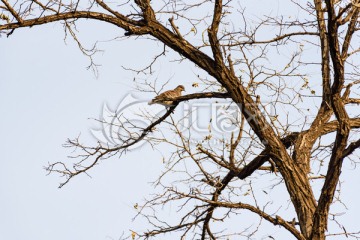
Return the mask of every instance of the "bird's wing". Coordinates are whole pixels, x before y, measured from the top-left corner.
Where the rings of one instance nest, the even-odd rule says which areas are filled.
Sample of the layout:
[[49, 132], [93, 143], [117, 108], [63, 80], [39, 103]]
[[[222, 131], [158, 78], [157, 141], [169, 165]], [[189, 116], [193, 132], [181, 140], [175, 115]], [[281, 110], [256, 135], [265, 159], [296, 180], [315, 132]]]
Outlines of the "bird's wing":
[[176, 93], [175, 95], [174, 90], [168, 90], [170, 91], [166, 91], [155, 97], [154, 100], [160, 100], [166, 98], [171, 98], [176, 97]]

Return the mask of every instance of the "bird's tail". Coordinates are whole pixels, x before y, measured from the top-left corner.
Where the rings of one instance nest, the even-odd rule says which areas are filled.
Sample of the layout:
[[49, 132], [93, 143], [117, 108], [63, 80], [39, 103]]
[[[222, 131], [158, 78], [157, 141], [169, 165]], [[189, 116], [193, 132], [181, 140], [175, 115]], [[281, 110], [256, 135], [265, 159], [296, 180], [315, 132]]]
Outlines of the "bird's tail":
[[152, 100], [148, 102], [148, 105], [150, 105], [154, 104], [154, 101]]

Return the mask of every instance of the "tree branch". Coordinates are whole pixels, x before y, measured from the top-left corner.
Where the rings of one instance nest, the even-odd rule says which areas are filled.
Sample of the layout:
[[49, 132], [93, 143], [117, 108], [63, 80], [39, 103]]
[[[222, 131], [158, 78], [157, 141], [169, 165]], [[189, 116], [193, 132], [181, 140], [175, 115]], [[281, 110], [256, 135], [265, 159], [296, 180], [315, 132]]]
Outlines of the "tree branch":
[[0, 0], [3, 2], [7, 9], [15, 18], [19, 23], [20, 24], [24, 23], [23, 22], [22, 18], [19, 15], [8, 2], [7, 0]]
[[356, 149], [360, 148], [360, 139], [356, 141], [349, 144], [349, 146], [345, 149], [341, 158], [343, 159], [347, 157], [353, 153]]
[[211, 26], [208, 30], [209, 39], [215, 62], [219, 67], [224, 67], [224, 62], [220, 47], [219, 41], [217, 35], [222, 14], [222, 0], [215, 0], [214, 9], [213, 20]]
[[32, 19], [27, 20], [23, 20], [22, 23], [12, 23], [8, 24], [0, 25], [0, 30], [15, 29], [25, 27], [30, 27], [63, 20], [74, 19], [82, 19], [80, 18], [89, 19], [93, 19], [102, 21], [110, 23], [120, 27], [134, 34], [140, 35], [149, 33], [149, 29], [140, 21], [135, 21], [137, 25], [133, 25], [134, 21], [129, 19], [123, 20], [113, 16], [102, 13], [86, 11], [78, 11], [74, 12], [69, 12], [51, 15], [43, 17]]

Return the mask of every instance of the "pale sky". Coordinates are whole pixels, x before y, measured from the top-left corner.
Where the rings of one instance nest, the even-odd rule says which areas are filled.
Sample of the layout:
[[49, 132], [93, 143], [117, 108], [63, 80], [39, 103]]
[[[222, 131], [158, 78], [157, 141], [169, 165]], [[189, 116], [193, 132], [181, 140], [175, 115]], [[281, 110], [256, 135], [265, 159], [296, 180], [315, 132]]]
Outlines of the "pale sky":
[[[124, 230], [126, 234], [133, 225], [131, 220], [136, 213], [132, 206], [137, 201], [141, 201], [151, 189], [149, 182], [154, 179], [161, 165], [160, 159], [150, 151], [146, 151], [146, 156], [141, 154], [125, 156], [121, 159], [114, 158], [99, 165], [91, 173], [92, 179], [84, 175], [78, 177], [62, 189], [57, 188], [61, 180], [57, 175], [46, 176], [43, 167], [49, 162], [64, 161], [71, 152], [61, 147], [67, 138], [74, 138], [81, 133], [84, 139], [90, 138], [89, 129], [96, 125], [90, 118], [98, 118], [101, 113], [103, 102], [114, 108], [131, 88], [133, 80], [121, 70], [120, 66], [127, 61], [136, 61], [136, 52], [142, 48], [131, 45], [131, 41], [103, 44], [108, 50], [102, 54], [98, 54], [97, 59], [102, 65], [99, 78], [95, 78], [93, 73], [86, 69], [89, 60], [79, 52], [73, 41], [69, 40], [66, 46], [63, 40], [64, 35], [61, 25], [58, 23], [29, 29], [16, 30], [10, 38], [1, 37], [0, 42], [0, 64], [2, 71], [0, 83], [0, 109], [1, 113], [0, 126], [2, 136], [0, 144], [3, 153], [0, 164], [0, 239], [14, 240], [19, 239], [60, 239], [118, 239]], [[92, 24], [104, 40], [117, 35], [116, 31], [110, 32], [106, 25]], [[90, 30], [85, 30], [84, 35], [90, 37]], [[134, 176], [135, 169], [138, 174]]]
[[[89, 60], [82, 55], [74, 42], [70, 38], [64, 43], [64, 33], [61, 23], [56, 23], [27, 29], [18, 29], [7, 39], [4, 35], [0, 39], [0, 64], [1, 68], [0, 87], [0, 130], [1, 134], [0, 147], [2, 154], [0, 161], [0, 239], [12, 240], [25, 239], [48, 240], [82, 240], [120, 239], [122, 233], [129, 234], [129, 229], [145, 226], [142, 221], [131, 222], [136, 213], [133, 205], [149, 195], [153, 188], [149, 182], [154, 180], [163, 169], [160, 155], [146, 146], [136, 153], [127, 155], [120, 159], [116, 157], [103, 162], [90, 171], [92, 179], [85, 175], [78, 176], [61, 189], [57, 188], [62, 179], [55, 175], [46, 176], [44, 168], [48, 162], [65, 161], [71, 150], [61, 147], [67, 138], [74, 138], [80, 134], [84, 139], [92, 140], [89, 130], [96, 124], [88, 118], [99, 118], [104, 102], [115, 109], [121, 99], [133, 89], [132, 74], [121, 69], [121, 65], [134, 66], [144, 66], [151, 61], [151, 53], [162, 46], [142, 39], [142, 45], [132, 40], [104, 42], [99, 45], [105, 52], [96, 54], [95, 61], [102, 65], [99, 69], [100, 74], [97, 79], [91, 71], [86, 69]], [[343, 181], [343, 199], [349, 208], [344, 223], [349, 227], [348, 231], [357, 230], [360, 208], [358, 203], [360, 175], [356, 171], [352, 171], [350, 165], [345, 163]], [[85, 21], [80, 26], [82, 39], [92, 43], [97, 40], [109, 40], [123, 34], [120, 30], [107, 24]], [[172, 86], [187, 79], [186, 84], [190, 85], [193, 71], [178, 64], [165, 65], [160, 76], [166, 80], [172, 78], [174, 82]], [[270, 227], [269, 231], [285, 231]], [[137, 65], [140, 59], [144, 64]], [[145, 99], [152, 95], [144, 95]]]

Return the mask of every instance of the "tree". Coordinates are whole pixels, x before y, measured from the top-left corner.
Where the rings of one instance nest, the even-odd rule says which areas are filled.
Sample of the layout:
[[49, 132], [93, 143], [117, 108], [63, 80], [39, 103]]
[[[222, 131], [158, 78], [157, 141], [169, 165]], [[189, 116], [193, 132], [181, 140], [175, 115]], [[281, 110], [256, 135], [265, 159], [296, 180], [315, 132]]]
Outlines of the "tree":
[[[355, 151], [360, 147], [360, 140], [356, 134], [360, 125], [359, 115], [354, 106], [360, 103], [358, 96], [359, 73], [357, 64], [359, 48], [358, 39], [360, 2], [356, 0], [348, 1], [315, 0], [311, 2], [291, 1], [283, 4], [302, 13], [295, 16], [280, 14], [260, 16], [254, 21], [247, 13], [246, 4], [232, 1], [201, 1], [188, 3], [176, 1], [151, 2], [147, 0], [128, 1], [118, 5], [109, 1], [96, 0], [87, 2], [77, 1], [19, 1], [14, 4], [2, 0], [0, 16], [1, 20], [0, 31], [9, 38], [16, 29], [60, 21], [78, 44], [81, 51], [91, 58], [91, 66], [96, 69], [92, 57], [97, 48], [86, 50], [76, 36], [76, 23], [81, 19], [91, 19], [112, 24], [124, 30], [124, 38], [136, 40], [138, 36], [146, 36], [163, 44], [164, 49], [147, 68], [135, 71], [142, 74], [151, 74], [153, 64], [170, 50], [179, 53], [179, 62], [190, 61], [207, 74], [207, 78], [200, 78], [202, 91], [173, 99], [164, 99], [175, 101], [175, 105], [169, 108], [160, 116], [153, 116], [143, 111], [142, 116], [148, 120], [149, 126], [138, 126], [129, 119], [123, 118], [118, 127], [124, 132], [118, 134], [119, 142], [114, 146], [99, 142], [94, 146], [85, 146], [77, 139], [68, 141], [68, 146], [80, 150], [71, 168], [65, 163], [54, 163], [47, 166], [47, 171], [59, 173], [66, 178], [61, 187], [78, 174], [85, 173], [100, 161], [125, 152], [140, 141], [147, 141], [151, 144], [169, 144], [174, 151], [169, 153], [167, 163], [168, 169], [155, 183], [164, 190], [154, 196], [141, 207], [139, 213], [153, 225], [153, 229], [138, 235], [148, 238], [167, 233], [180, 231], [183, 237], [215, 239], [236, 234], [251, 237], [258, 228], [251, 232], [233, 233], [218, 227], [216, 223], [232, 219], [244, 209], [275, 225], [279, 225], [298, 239], [324, 239], [335, 232], [327, 227], [330, 219], [338, 223], [335, 215], [331, 215], [330, 208], [337, 193], [343, 161], [351, 161], [356, 165]], [[210, 128], [203, 140], [195, 145], [191, 142], [193, 133], [183, 130], [175, 112], [181, 102], [201, 99], [221, 98], [234, 103], [241, 112], [241, 117], [232, 119], [231, 125], [238, 127], [230, 135], [216, 136], [221, 144], [214, 146], [210, 141], [213, 137]], [[293, 221], [267, 211], [269, 203], [262, 203], [260, 195], [263, 190], [259, 185], [264, 178], [277, 181], [268, 188], [285, 186], [294, 212]], [[171, 224], [161, 218], [156, 209], [168, 204], [176, 204], [179, 208], [179, 221]], [[343, 235], [359, 238], [359, 233], [347, 233], [344, 227], [339, 223]], [[171, 133], [160, 129], [167, 124], [178, 138], [169, 137]], [[179, 178], [170, 184], [165, 180], [171, 173]], [[155, 89], [155, 83], [145, 81], [146, 90]], [[248, 189], [252, 199], [244, 199], [244, 189]], [[323, 182], [321, 188], [317, 189], [312, 179]], [[191, 168], [186, 168], [178, 163], [187, 161]], [[193, 34], [203, 40], [199, 41], [189, 36]], [[274, 110], [270, 113], [266, 108], [270, 106]]]

